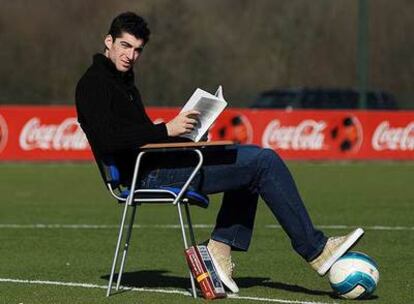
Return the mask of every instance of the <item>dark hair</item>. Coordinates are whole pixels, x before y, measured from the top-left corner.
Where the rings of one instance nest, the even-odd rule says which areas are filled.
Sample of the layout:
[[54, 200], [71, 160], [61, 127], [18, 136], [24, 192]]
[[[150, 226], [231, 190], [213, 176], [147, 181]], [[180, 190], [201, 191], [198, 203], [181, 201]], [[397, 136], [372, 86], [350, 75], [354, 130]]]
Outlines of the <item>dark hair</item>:
[[109, 30], [107, 35], [111, 35], [114, 41], [117, 37], [121, 37], [124, 32], [128, 33], [134, 36], [138, 39], [143, 39], [145, 45], [149, 41], [150, 31], [145, 20], [140, 16], [132, 12], [124, 12], [115, 17], [112, 22]]

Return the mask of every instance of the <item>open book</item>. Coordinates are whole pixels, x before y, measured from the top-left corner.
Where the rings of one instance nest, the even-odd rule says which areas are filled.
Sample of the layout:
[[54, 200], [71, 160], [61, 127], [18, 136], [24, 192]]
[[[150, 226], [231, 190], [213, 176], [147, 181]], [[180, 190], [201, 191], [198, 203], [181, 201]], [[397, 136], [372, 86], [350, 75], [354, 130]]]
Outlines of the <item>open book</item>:
[[215, 94], [213, 95], [199, 88], [197, 88], [185, 105], [182, 109], [181, 112], [192, 110], [200, 111], [200, 115], [198, 117], [198, 123], [195, 128], [192, 132], [181, 136], [182, 137], [188, 138], [197, 143], [203, 136], [227, 105], [227, 103], [224, 99], [222, 91], [222, 86], [219, 86]]

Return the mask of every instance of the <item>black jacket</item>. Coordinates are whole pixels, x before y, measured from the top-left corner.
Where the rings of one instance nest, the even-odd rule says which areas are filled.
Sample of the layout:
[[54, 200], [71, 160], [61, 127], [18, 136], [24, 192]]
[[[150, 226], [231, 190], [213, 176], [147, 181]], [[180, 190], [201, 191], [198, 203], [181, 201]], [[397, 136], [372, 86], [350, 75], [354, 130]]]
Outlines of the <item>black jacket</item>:
[[78, 82], [76, 89], [76, 106], [79, 122], [88, 139], [98, 164], [102, 159], [110, 157], [114, 160], [121, 172], [121, 180], [130, 181], [135, 160], [139, 147], [147, 143], [167, 141], [168, 137], [165, 123], [153, 124], [146, 113], [138, 90], [134, 84], [134, 75], [132, 71], [124, 73], [118, 72], [111, 60], [101, 54], [96, 54], [93, 58], [93, 63]]

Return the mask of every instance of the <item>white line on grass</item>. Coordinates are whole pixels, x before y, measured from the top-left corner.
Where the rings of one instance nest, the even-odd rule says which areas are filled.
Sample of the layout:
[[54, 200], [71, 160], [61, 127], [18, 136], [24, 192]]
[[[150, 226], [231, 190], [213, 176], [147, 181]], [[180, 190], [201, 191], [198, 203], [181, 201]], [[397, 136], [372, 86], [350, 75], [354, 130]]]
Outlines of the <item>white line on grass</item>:
[[[72, 287], [103, 289], [108, 287], [104, 285], [91, 284], [87, 283], [65, 282], [58, 281], [40, 280], [26, 280], [22, 279], [0, 278], [0, 282], [9, 283], [31, 284], [44, 285], [50, 285]], [[269, 302], [289, 304], [335, 304], [335, 302], [326, 303], [326, 302], [301, 301], [293, 300], [288, 300], [272, 298], [253, 297], [247, 296], [242, 296], [231, 294], [227, 297], [230, 299], [245, 300], [263, 302]], [[122, 287], [123, 290], [127, 290], [137, 292], [161, 293], [170, 294], [176, 294], [190, 296], [192, 295], [189, 292], [180, 290], [172, 289], [153, 289], [149, 288], [127, 287]]]
[[[0, 224], [0, 229], [5, 229], [3, 228], [10, 229], [110, 229], [119, 228], [119, 225], [106, 225], [84, 224]], [[150, 225], [138, 225], [133, 226], [138, 229], [142, 228], [167, 229], [180, 229], [180, 225], [176, 224], [166, 225], [156, 225], [158, 224]], [[213, 228], [213, 225], [207, 224], [194, 224], [192, 228]]]
[[[54, 281], [44, 280], [26, 280], [20, 279], [0, 278], [0, 282], [11, 283], [31, 284], [44, 285], [50, 285], [61, 286], [74, 287], [91, 288], [106, 289], [108, 286], [85, 283], [67, 282]], [[191, 295], [189, 292], [172, 289], [152, 289], [148, 288], [126, 287], [122, 287], [123, 290], [139, 291], [150, 292], [165, 293], [174, 294]]]
[[[237, 299], [254, 301], [263, 302], [286, 303], [284, 304], [327, 304], [329, 303], [323, 302], [303, 301], [293, 300], [288, 300], [269, 298], [252, 297], [248, 296], [240, 296], [236, 294], [230, 294], [229, 293], [228, 298], [233, 299]], [[336, 304], [336, 302], [330, 302], [329, 304]]]
[[[379, 225], [373, 226], [363, 226], [333, 225], [317, 225], [318, 228], [327, 229], [333, 229], [344, 230], [356, 228], [361, 227], [366, 230], [384, 230], [388, 231], [403, 230], [407, 231], [408, 230], [414, 230], [414, 227], [404, 226], [377, 226]], [[282, 227], [279, 225], [267, 225], [264, 227], [269, 228], [273, 228], [278, 229]]]
[[[105, 225], [83, 224], [0, 224], [0, 229], [114, 229], [120, 227], [116, 225]], [[383, 226], [378, 225], [374, 226], [360, 226], [366, 230], [396, 231], [413, 231], [414, 227], [406, 226]], [[134, 225], [134, 228], [139, 229], [149, 228], [150, 229], [180, 229], [180, 225], [168, 224], [163, 225]], [[345, 225], [317, 225], [318, 228], [326, 229], [341, 230], [346, 230], [356, 228], [359, 226]], [[192, 228], [205, 229], [210, 229], [214, 227], [213, 225], [209, 224], [194, 224]], [[279, 225], [265, 225], [264, 228], [273, 229], [279, 229], [282, 227]]]

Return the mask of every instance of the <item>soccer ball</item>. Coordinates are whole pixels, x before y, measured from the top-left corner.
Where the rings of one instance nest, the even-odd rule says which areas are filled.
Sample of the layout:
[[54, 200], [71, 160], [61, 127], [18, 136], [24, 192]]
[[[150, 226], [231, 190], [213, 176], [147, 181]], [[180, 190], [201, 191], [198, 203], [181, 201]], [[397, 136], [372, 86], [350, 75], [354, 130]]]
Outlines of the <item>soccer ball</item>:
[[332, 266], [329, 272], [329, 281], [336, 294], [343, 298], [350, 299], [365, 298], [372, 294], [376, 288], [379, 278], [379, 273], [377, 264], [372, 258], [365, 254], [360, 252], [348, 252], [335, 262]]
[[334, 147], [343, 153], [354, 152], [358, 152], [360, 148], [362, 141], [362, 127], [357, 117], [351, 115], [347, 115], [342, 117], [337, 121], [332, 122], [333, 127], [330, 130], [330, 138]]
[[230, 140], [236, 143], [248, 144], [252, 142], [252, 135], [253, 133], [251, 125], [248, 119], [244, 115], [238, 114], [232, 114], [228, 115], [224, 115], [215, 125], [212, 129], [212, 140]]

